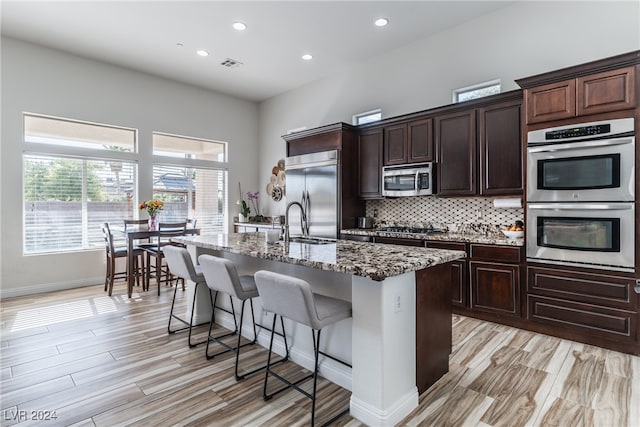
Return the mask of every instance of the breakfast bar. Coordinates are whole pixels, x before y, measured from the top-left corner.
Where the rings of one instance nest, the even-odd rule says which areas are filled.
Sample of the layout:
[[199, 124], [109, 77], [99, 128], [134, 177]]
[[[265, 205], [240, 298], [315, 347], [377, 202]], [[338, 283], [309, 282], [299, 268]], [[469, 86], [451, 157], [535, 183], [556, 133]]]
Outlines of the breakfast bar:
[[[351, 391], [350, 414], [368, 425], [394, 425], [418, 406], [418, 395], [448, 371], [448, 359], [451, 349], [451, 317], [450, 262], [465, 256], [464, 252], [340, 240], [300, 239], [267, 243], [264, 233], [243, 233], [174, 237], [177, 242], [187, 245], [194, 259], [204, 252], [231, 259], [243, 275], [264, 269], [302, 278], [310, 282], [315, 292], [352, 301], [353, 317], [338, 323], [330, 333], [329, 352], [351, 362], [352, 368], [339, 368], [328, 359], [322, 362], [321, 375]], [[292, 360], [305, 367], [310, 367], [312, 349], [305, 345], [310, 340], [302, 329], [287, 327], [287, 334], [293, 334]]]

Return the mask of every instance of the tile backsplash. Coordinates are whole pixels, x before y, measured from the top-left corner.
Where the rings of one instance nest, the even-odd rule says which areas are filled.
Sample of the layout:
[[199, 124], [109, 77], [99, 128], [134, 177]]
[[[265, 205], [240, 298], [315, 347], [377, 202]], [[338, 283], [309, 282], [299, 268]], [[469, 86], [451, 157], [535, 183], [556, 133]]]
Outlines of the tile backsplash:
[[373, 217], [377, 209], [377, 222], [385, 221], [387, 223], [430, 223], [446, 225], [450, 228], [457, 228], [462, 225], [475, 224], [483, 224], [499, 226], [513, 223], [517, 220], [524, 220], [524, 208], [495, 208], [493, 202], [494, 198], [480, 197], [450, 198], [442, 198], [430, 196], [393, 198], [366, 201], [366, 215]]

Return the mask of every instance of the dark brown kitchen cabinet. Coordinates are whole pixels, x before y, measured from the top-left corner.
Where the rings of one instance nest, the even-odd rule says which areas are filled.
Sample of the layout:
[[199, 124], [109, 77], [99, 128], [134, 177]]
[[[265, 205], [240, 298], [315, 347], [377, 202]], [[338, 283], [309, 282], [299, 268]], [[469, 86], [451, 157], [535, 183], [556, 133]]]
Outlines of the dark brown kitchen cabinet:
[[387, 127], [384, 128], [384, 140], [383, 144], [384, 150], [384, 165], [391, 165], [407, 163], [407, 124], [405, 123]]
[[470, 271], [471, 293], [472, 297], [471, 304], [473, 310], [498, 314], [505, 316], [520, 317], [520, 267], [516, 265], [492, 262], [488, 262], [470, 261], [469, 265]]
[[475, 312], [487, 313], [516, 318], [521, 317], [522, 308], [521, 295], [521, 264], [523, 260], [523, 251], [521, 247], [477, 244], [471, 244], [469, 251], [470, 258], [469, 269], [471, 300], [471, 310]]
[[480, 177], [480, 195], [488, 196], [503, 195], [521, 195], [524, 189], [523, 184], [523, 167], [524, 161], [521, 124], [522, 101], [511, 101], [497, 104], [478, 109], [480, 150], [479, 149]]
[[381, 177], [383, 157], [383, 130], [380, 128], [362, 131], [358, 137], [358, 172], [359, 182], [358, 180], [359, 197], [363, 199], [376, 199], [382, 197], [382, 186]]
[[434, 160], [433, 149], [433, 118], [426, 118], [412, 121], [407, 124], [408, 134], [408, 163], [421, 162], [430, 162]]
[[[636, 66], [632, 66], [610, 69], [614, 63], [612, 58], [575, 67], [525, 79], [518, 80], [519, 84], [525, 88], [526, 120], [527, 124], [540, 123], [594, 114], [612, 112], [634, 108], [636, 104]], [[560, 76], [571, 76], [576, 78], [561, 79]], [[603, 71], [589, 73], [590, 69]], [[547, 82], [540, 85], [536, 82]], [[622, 62], [629, 60], [621, 58]]]
[[437, 167], [437, 195], [442, 196], [472, 196], [477, 194], [477, 164], [476, 159], [477, 155], [476, 132], [476, 109], [471, 109], [435, 117], [435, 128]]
[[433, 118], [424, 118], [386, 127], [384, 129], [384, 165], [391, 165], [411, 163], [428, 162], [433, 161]]
[[543, 327], [542, 332], [595, 345], [627, 352], [631, 349], [636, 354], [640, 353], [638, 345], [638, 312], [640, 308], [640, 296], [634, 292], [635, 280], [631, 275], [616, 275], [609, 272], [594, 272], [588, 269], [530, 264], [527, 270], [527, 290], [528, 320]]
[[[469, 283], [467, 277], [467, 263], [466, 259], [460, 259], [451, 262], [451, 279], [452, 301], [452, 306], [456, 307], [465, 308], [469, 308]], [[460, 242], [434, 241], [426, 240], [426, 247], [430, 248], [450, 250], [458, 250], [467, 252], [466, 243]]]
[[576, 78], [576, 114], [579, 116], [627, 109], [635, 107], [635, 67], [627, 67], [621, 69], [603, 72], [587, 76]]

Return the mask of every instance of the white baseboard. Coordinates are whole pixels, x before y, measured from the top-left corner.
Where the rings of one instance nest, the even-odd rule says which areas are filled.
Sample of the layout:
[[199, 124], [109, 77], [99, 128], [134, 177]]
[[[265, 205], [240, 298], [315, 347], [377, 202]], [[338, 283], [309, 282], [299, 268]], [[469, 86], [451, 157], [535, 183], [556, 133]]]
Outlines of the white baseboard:
[[54, 282], [14, 288], [4, 288], [0, 289], [0, 299], [23, 296], [36, 294], [70, 289], [82, 287], [93, 286], [104, 283], [104, 276], [97, 277], [72, 281], [66, 280], [62, 282]]
[[350, 402], [350, 415], [369, 426], [376, 427], [389, 426], [393, 426], [397, 424], [418, 406], [418, 391], [416, 386], [414, 389], [396, 401], [389, 409], [382, 411], [372, 406], [365, 402], [358, 399], [352, 395]]

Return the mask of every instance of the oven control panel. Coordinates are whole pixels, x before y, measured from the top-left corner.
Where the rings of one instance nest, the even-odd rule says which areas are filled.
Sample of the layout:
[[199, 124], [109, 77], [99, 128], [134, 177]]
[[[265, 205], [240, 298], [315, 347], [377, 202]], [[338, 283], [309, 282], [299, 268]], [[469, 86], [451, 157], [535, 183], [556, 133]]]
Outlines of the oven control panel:
[[594, 136], [603, 134], [607, 134], [611, 132], [611, 124], [597, 124], [599, 125], [585, 126], [556, 130], [545, 132], [545, 140], [554, 140], [590, 136]]

